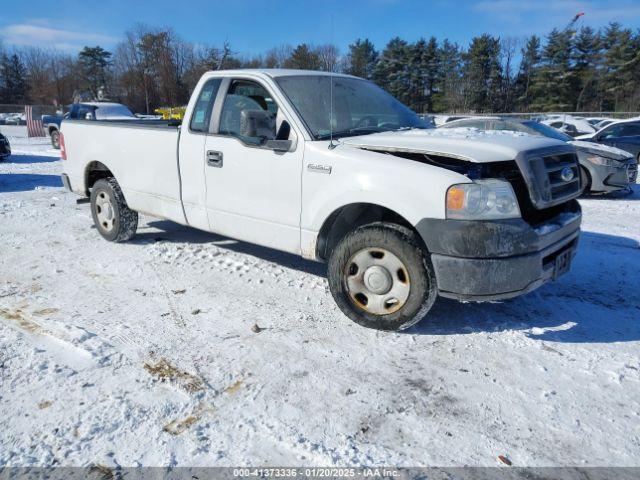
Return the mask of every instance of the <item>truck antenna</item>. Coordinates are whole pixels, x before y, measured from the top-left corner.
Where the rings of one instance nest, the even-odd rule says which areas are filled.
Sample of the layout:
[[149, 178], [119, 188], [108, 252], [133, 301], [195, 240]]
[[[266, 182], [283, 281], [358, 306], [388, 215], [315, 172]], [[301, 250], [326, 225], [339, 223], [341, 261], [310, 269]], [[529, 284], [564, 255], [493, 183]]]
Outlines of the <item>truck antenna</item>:
[[[330, 72], [330, 115], [329, 119], [330, 137], [330, 142], [328, 146], [329, 149], [333, 149], [337, 147], [337, 144], [334, 143], [333, 134], [333, 97], [334, 67], [333, 62], [329, 64]], [[334, 19], [333, 14], [330, 15], [331, 23], [331, 45], [333, 45], [334, 29]]]

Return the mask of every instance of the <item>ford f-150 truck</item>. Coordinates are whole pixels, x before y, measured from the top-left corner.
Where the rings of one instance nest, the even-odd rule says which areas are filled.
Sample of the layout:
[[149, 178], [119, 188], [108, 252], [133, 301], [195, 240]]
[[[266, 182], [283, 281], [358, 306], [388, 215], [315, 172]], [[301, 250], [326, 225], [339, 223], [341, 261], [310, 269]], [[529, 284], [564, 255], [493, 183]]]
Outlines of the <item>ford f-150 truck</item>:
[[78, 194], [89, 198], [96, 229], [107, 240], [121, 242], [131, 239], [137, 230], [138, 212], [328, 263], [329, 288], [338, 306], [349, 318], [364, 326], [387, 330], [405, 329], [422, 319], [439, 296], [474, 301], [505, 299], [529, 292], [567, 271], [575, 254], [580, 233], [581, 211], [576, 199], [581, 191], [578, 161], [574, 148], [560, 141], [517, 133], [487, 132], [452, 134], [431, 129], [416, 114], [371, 82], [350, 76], [291, 70], [238, 70], [205, 73], [197, 85], [180, 126], [170, 122], [69, 120], [62, 123], [61, 150], [64, 186]]

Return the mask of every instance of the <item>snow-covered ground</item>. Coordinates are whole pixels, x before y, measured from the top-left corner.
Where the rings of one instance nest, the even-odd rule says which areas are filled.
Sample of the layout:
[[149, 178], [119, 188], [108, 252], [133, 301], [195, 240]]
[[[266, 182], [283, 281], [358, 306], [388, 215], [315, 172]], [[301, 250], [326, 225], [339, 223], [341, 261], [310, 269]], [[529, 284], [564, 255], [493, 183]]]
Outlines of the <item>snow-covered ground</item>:
[[584, 229], [579, 254], [569, 274], [529, 295], [502, 303], [466, 304], [440, 299], [427, 319], [405, 333], [383, 333], [358, 327], [340, 313], [329, 294], [323, 265], [151, 218], [142, 218], [138, 236], [128, 244], [108, 244], [94, 230], [89, 209], [61, 187], [58, 152], [50, 149], [48, 141], [24, 139], [24, 128], [0, 127], [10, 138], [15, 155], [0, 167], [0, 454], [0, 466], [97, 464], [105, 467], [149, 465], [387, 465], [410, 466], [499, 465], [497, 455], [504, 455], [517, 466], [586, 465], [639, 466], [640, 458], [640, 187], [631, 196], [583, 199]]

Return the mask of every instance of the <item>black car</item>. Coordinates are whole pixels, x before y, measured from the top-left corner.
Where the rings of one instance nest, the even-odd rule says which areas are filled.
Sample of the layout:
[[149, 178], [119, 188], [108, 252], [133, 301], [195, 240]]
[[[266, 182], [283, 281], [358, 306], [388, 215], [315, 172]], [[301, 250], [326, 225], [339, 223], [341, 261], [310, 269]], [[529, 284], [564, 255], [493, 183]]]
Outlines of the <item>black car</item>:
[[640, 164], [640, 119], [635, 119], [616, 122], [609, 125], [603, 128], [594, 134], [585, 135], [577, 137], [576, 140], [580, 140], [603, 144], [618, 148], [626, 151], [632, 154]]
[[11, 155], [11, 150], [10, 146], [9, 141], [4, 135], [0, 134], [0, 161], [4, 160], [7, 158]]

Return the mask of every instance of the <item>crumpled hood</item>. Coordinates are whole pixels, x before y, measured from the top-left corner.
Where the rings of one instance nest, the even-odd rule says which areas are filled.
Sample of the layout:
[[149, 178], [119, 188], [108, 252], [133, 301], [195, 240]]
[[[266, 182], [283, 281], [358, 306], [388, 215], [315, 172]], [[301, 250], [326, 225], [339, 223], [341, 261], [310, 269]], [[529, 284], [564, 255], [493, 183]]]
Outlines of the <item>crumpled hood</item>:
[[380, 151], [417, 153], [447, 156], [477, 163], [482, 163], [514, 160], [519, 152], [543, 148], [564, 145], [564, 143], [553, 139], [517, 132], [505, 131], [486, 131], [473, 128], [452, 128], [448, 129], [434, 129], [424, 130], [418, 129], [399, 131], [383, 132], [360, 136], [343, 138], [339, 141], [344, 144], [363, 149]]
[[623, 160], [632, 157], [632, 154], [628, 152], [618, 148], [592, 142], [576, 140], [568, 142], [582, 152], [591, 152], [595, 154], [616, 160]]

